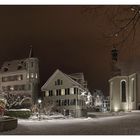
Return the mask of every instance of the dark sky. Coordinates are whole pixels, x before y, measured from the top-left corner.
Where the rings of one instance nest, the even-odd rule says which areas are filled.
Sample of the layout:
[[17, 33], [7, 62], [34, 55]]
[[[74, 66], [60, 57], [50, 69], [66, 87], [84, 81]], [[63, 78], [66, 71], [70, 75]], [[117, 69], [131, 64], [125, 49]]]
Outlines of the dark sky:
[[[90, 90], [95, 89], [100, 89], [104, 91], [107, 96], [108, 92], [108, 80], [110, 76], [111, 68], [111, 62], [110, 49], [111, 51], [110, 41], [104, 37], [104, 34], [110, 30], [111, 30], [111, 26], [107, 19], [103, 13], [93, 13], [89, 11], [84, 10], [84, 6], [0, 6], [0, 64], [5, 61], [15, 59], [19, 59], [23, 58], [28, 57], [29, 45], [32, 44], [34, 51], [34, 56], [39, 58], [40, 62], [40, 67], [41, 85], [43, 85], [51, 75], [57, 68], [68, 74], [72, 73], [83, 72], [85, 76], [85, 78], [88, 82], [88, 86]], [[104, 10], [103, 5], [101, 10]]]

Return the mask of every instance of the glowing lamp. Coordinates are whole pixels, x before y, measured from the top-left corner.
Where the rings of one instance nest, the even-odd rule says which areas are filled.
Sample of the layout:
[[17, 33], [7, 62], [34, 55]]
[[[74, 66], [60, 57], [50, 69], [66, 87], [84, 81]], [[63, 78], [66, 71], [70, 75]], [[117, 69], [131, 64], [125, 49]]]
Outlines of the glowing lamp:
[[118, 110], [117, 106], [116, 108], [115, 106], [114, 111], [117, 112]]
[[38, 103], [40, 104], [42, 102], [41, 99], [38, 99]]

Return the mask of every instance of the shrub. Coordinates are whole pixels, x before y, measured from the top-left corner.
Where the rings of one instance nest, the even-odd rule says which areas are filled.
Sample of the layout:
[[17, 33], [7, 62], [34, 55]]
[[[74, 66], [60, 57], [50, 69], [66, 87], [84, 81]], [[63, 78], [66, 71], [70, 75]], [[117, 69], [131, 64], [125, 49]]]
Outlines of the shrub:
[[15, 109], [17, 110], [9, 110], [5, 112], [5, 115], [12, 117], [20, 118], [27, 119], [31, 116], [31, 111], [29, 110]]

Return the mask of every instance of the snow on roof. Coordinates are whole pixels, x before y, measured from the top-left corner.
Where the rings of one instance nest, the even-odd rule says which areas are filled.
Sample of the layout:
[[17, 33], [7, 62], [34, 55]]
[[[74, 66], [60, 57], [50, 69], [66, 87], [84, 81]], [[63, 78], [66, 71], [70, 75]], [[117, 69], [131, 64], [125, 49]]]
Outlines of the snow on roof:
[[22, 70], [26, 68], [25, 61], [27, 59], [19, 59], [21, 60], [16, 60], [8, 61], [4, 62], [1, 68], [1, 72], [5, 72], [8, 71], [6, 72], [18, 70]]

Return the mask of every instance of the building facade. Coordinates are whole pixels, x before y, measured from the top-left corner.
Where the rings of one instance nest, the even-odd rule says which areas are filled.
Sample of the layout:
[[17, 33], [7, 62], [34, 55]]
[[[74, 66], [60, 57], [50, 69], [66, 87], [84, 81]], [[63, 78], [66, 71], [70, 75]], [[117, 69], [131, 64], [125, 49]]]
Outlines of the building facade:
[[130, 65], [128, 64], [118, 65], [117, 58], [117, 53], [116, 49], [113, 49], [112, 58], [113, 65], [115, 65], [116, 69], [113, 69], [112, 74], [113, 72], [113, 74], [109, 81], [109, 86], [110, 92], [109, 90], [110, 98], [110, 110], [113, 111], [118, 111], [122, 110], [125, 111], [129, 111], [133, 110], [140, 109], [140, 85], [139, 87], [140, 81], [140, 76], [139, 69], [138, 69], [135, 67], [130, 67]]
[[56, 111], [57, 111], [65, 115], [69, 115], [75, 117], [80, 117], [85, 115], [86, 113], [86, 105], [84, 100], [81, 96], [82, 92], [87, 92], [87, 84], [84, 79], [84, 75], [81, 73], [74, 74], [70, 75], [68, 75], [64, 73], [59, 70], [56, 70], [54, 73], [47, 81], [42, 87], [41, 90], [45, 92], [45, 98], [49, 99], [47, 100], [52, 100], [56, 105]]
[[11, 95], [22, 99], [22, 98], [29, 97], [31, 98], [34, 103], [36, 102], [38, 91], [39, 76], [38, 59], [33, 57], [28, 57], [30, 58], [27, 58], [19, 60], [15, 60], [4, 62], [1, 68], [0, 73], [0, 94], [3, 95], [11, 94]]
[[129, 111], [138, 109], [138, 103], [139, 103], [136, 97], [137, 96], [136, 93], [137, 90], [136, 89], [137, 84], [136, 77], [136, 73], [133, 74], [128, 76], [116, 76], [112, 78], [109, 80], [110, 86], [110, 110], [113, 111], [118, 111], [120, 110]]

